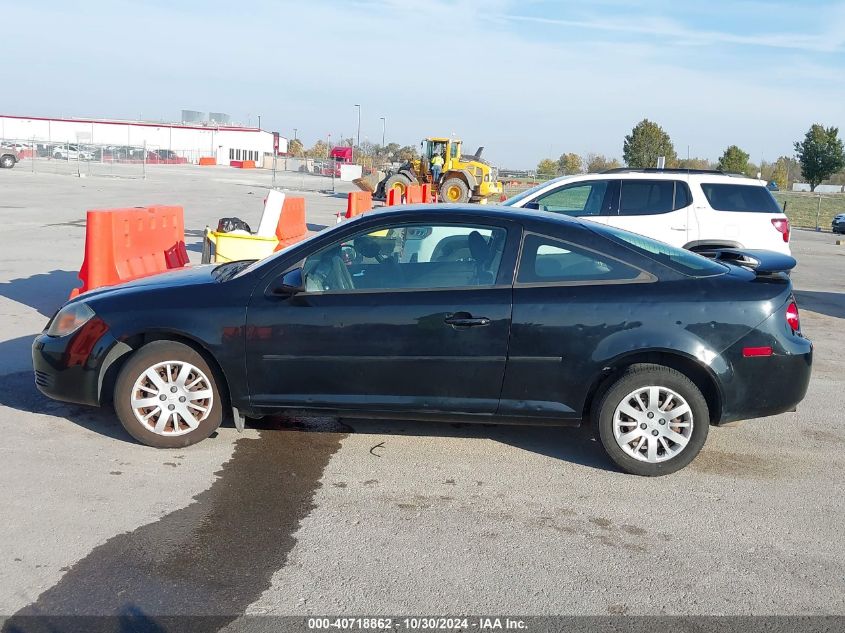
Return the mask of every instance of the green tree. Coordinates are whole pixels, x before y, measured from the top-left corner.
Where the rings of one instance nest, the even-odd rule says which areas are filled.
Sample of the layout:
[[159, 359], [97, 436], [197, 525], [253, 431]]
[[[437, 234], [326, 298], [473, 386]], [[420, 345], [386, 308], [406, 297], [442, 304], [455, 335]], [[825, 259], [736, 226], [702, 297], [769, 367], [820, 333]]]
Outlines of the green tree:
[[804, 140], [795, 142], [794, 147], [804, 177], [810, 185], [812, 192], [822, 182], [845, 167], [845, 151], [842, 140], [838, 138], [838, 128], [832, 127], [826, 128], [819, 124], [813, 124], [806, 134]]
[[330, 148], [326, 142], [322, 140], [318, 140], [312, 147], [304, 152], [304, 155], [309, 158], [327, 158]]
[[303, 155], [304, 149], [302, 142], [298, 139], [293, 139], [288, 141], [288, 153], [295, 157], [300, 157]]
[[414, 145], [407, 145], [398, 149], [396, 156], [399, 161], [406, 161], [414, 159], [419, 158], [418, 148]]
[[537, 177], [551, 177], [556, 175], [558, 166], [557, 162], [549, 158], [545, 158], [538, 163], [537, 168]]
[[637, 168], [656, 168], [658, 157], [664, 156], [666, 160], [666, 167], [674, 167], [677, 163], [677, 156], [669, 135], [657, 124], [646, 119], [642, 119], [632, 130], [631, 134], [625, 137], [623, 145], [623, 159], [628, 167]]
[[621, 167], [620, 162], [614, 158], [609, 159], [605, 156], [600, 154], [590, 153], [584, 157], [583, 162], [586, 168], [587, 173], [599, 173], [611, 169], [615, 169]]
[[775, 182], [780, 190], [787, 190], [789, 185], [789, 176], [791, 164], [791, 160], [786, 157], [779, 157], [772, 167], [771, 172], [768, 176], [767, 180]]
[[679, 159], [676, 166], [681, 169], [700, 170], [709, 170], [713, 168], [709, 160], [701, 158], [690, 158], [686, 159]]
[[557, 173], [559, 174], [568, 175], [583, 173], [583, 163], [582, 159], [578, 154], [572, 153], [566, 153], [561, 155], [557, 162]]
[[727, 148], [719, 159], [717, 164], [717, 168], [722, 171], [728, 173], [745, 174], [749, 166], [749, 155], [736, 145], [732, 145]]

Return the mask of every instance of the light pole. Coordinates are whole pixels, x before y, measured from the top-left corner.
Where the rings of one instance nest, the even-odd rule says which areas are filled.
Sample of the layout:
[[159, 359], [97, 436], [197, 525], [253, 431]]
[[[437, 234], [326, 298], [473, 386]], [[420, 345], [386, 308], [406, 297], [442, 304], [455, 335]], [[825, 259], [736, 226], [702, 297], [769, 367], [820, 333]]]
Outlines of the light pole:
[[293, 128], [294, 134], [294, 140], [297, 140], [297, 128]]
[[380, 118], [382, 122], [382, 146], [384, 149], [385, 145], [385, 133], [386, 121], [386, 117], [380, 117]]
[[360, 148], [360, 136], [361, 114], [361, 106], [362, 105], [358, 104], [353, 105], [358, 109], [357, 111], [358, 115], [357, 130], [357, 138], [356, 147]]
[[258, 128], [260, 131], [261, 127], [261, 116], [259, 113], [258, 118]]

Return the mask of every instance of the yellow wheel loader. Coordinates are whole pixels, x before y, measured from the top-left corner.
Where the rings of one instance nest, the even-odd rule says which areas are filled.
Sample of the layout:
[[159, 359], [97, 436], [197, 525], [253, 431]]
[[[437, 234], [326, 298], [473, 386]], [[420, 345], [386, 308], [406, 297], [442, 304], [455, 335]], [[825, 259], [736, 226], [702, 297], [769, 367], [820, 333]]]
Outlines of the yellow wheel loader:
[[[411, 184], [431, 183], [437, 188], [439, 200], [447, 202], [485, 202], [492, 197], [498, 198], [503, 192], [503, 185], [498, 180], [498, 171], [480, 157], [484, 147], [479, 147], [474, 155], [464, 156], [461, 151], [462, 141], [443, 137], [428, 137], [421, 142], [421, 157], [407, 162], [398, 169], [391, 172], [377, 185], [374, 197], [383, 200], [390, 189], [397, 189], [404, 194], [406, 187]], [[432, 183], [431, 160], [436, 155], [440, 155], [444, 162], [438, 183]]]

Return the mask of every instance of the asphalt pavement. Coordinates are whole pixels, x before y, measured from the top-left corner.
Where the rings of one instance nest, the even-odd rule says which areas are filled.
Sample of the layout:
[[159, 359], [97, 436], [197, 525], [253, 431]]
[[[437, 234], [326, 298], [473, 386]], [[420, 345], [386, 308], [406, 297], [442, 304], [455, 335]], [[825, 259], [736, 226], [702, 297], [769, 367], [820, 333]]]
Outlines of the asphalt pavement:
[[[804, 331], [816, 344], [813, 377], [806, 400], [792, 413], [711, 430], [705, 448], [689, 468], [668, 477], [648, 479], [623, 474], [612, 465], [589, 430], [281, 417], [241, 433], [223, 426], [214, 437], [190, 448], [164, 452], [139, 445], [124, 433], [112, 412], [53, 402], [37, 393], [31, 375], [30, 342], [73, 286], [82, 255], [85, 209], [152, 204], [184, 204], [191, 259], [198, 261], [203, 227], [233, 214], [257, 226], [270, 175], [260, 170], [247, 174], [232, 169], [149, 166], [146, 179], [89, 178], [0, 170], [0, 482], [3, 534], [0, 540], [0, 614], [214, 614], [235, 631], [243, 614], [454, 614], [461, 613], [611, 615], [845, 615], [845, 540], [842, 536], [845, 463], [843, 326], [845, 322], [845, 249], [828, 233], [794, 231], [792, 248], [800, 264], [793, 275]], [[308, 219], [314, 231], [333, 223], [346, 204], [340, 189], [336, 195], [305, 193]]]

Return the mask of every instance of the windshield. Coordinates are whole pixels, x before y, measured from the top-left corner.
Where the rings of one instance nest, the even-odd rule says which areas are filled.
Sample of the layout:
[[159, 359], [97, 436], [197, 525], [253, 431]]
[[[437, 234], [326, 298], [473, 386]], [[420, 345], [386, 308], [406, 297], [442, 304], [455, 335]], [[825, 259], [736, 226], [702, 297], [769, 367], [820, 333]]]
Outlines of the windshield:
[[611, 239], [679, 273], [693, 277], [706, 277], [724, 274], [729, 270], [725, 265], [685, 249], [675, 247], [644, 236], [604, 225], [585, 223], [593, 231]]
[[536, 193], [547, 187], [548, 185], [566, 181], [572, 179], [572, 176], [564, 176], [552, 180], [546, 181], [515, 195], [501, 203], [504, 206], [516, 206], [519, 202], [531, 197]]
[[[273, 266], [278, 258], [287, 253], [290, 249], [302, 246], [309, 243], [322, 236], [327, 229], [314, 233], [303, 240], [274, 253], [270, 256], [263, 259], [256, 260], [246, 267], [238, 271], [237, 277], [250, 274], [255, 271], [259, 271], [266, 266]], [[264, 274], [260, 272], [258, 274]]]

